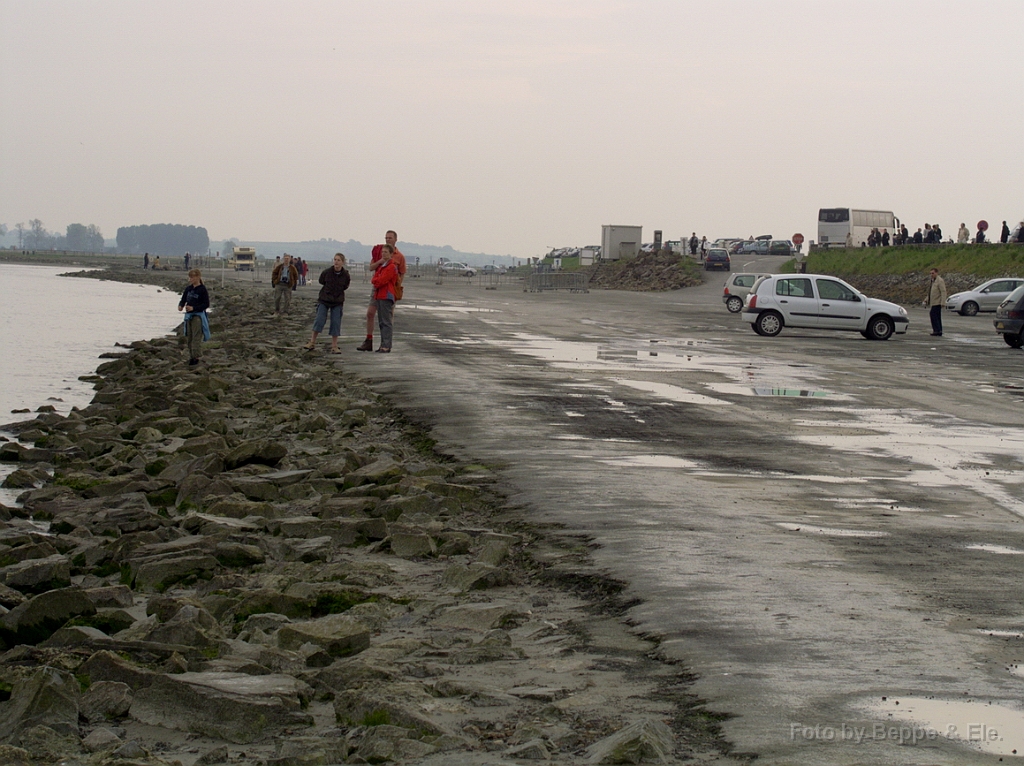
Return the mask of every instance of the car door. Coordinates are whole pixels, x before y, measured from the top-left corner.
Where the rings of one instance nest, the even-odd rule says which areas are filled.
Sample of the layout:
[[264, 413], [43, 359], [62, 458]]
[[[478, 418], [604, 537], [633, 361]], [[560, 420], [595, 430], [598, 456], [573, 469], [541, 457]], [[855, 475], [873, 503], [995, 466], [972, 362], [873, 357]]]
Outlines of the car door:
[[986, 311], [994, 311], [1006, 298], [1014, 289], [1022, 283], [1022, 280], [1009, 279], [997, 281], [984, 290], [979, 296], [979, 305], [981, 310]]
[[804, 277], [777, 278], [775, 288], [775, 301], [782, 314], [786, 325], [794, 327], [818, 327], [818, 302], [814, 294], [810, 278]]
[[817, 294], [817, 301], [819, 326], [833, 329], [864, 330], [866, 305], [859, 295], [843, 282], [835, 279], [816, 277], [814, 281]]

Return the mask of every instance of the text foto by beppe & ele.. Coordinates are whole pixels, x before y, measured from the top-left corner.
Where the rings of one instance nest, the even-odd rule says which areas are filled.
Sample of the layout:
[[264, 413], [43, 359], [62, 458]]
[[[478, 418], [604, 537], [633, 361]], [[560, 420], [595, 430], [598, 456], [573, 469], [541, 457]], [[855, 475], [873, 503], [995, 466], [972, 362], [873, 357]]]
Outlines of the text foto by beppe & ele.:
[[990, 741], [998, 741], [1002, 739], [997, 730], [986, 724], [968, 724], [962, 727], [951, 724], [941, 730], [930, 727], [907, 725], [890, 725], [879, 723], [869, 726], [858, 726], [850, 724], [809, 726], [802, 723], [790, 723], [790, 740], [794, 741], [798, 739], [829, 742], [836, 741], [860, 743], [865, 741], [888, 740], [895, 741], [901, 744], [916, 744], [920, 742], [933, 741], [941, 737], [975, 742]]

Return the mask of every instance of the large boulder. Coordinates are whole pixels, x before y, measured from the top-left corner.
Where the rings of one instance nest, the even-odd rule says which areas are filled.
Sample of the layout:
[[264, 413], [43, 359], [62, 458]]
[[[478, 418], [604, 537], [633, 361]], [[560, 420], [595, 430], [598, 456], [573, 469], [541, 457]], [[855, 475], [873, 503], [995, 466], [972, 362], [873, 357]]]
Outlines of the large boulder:
[[297, 649], [304, 644], [310, 643], [320, 647], [332, 657], [343, 657], [358, 653], [368, 648], [370, 644], [370, 631], [364, 624], [344, 615], [336, 614], [302, 623], [291, 624], [281, 627], [277, 634], [278, 644], [281, 649]]
[[254, 676], [241, 673], [184, 673], [172, 676], [161, 675], [151, 685], [136, 692], [130, 710], [131, 717], [143, 723], [220, 738], [239, 744], [249, 743], [268, 735], [299, 726], [312, 726], [313, 718], [300, 711], [311, 699], [312, 688], [291, 676], [276, 674]]
[[246, 465], [256, 463], [275, 467], [287, 454], [287, 449], [284, 444], [266, 439], [258, 439], [243, 442], [230, 451], [224, 458], [224, 463], [227, 470], [231, 470]]
[[61, 734], [73, 734], [77, 736], [79, 711], [79, 686], [77, 680], [70, 674], [51, 667], [41, 667], [29, 676], [14, 683], [9, 701], [0, 705], [0, 738], [7, 743], [17, 745], [21, 744], [20, 736], [24, 731], [37, 726], [45, 726]]
[[38, 644], [46, 639], [65, 624], [69, 619], [80, 616], [90, 616], [96, 614], [96, 608], [82, 589], [74, 586], [53, 590], [39, 595], [19, 605], [0, 618], [0, 640], [8, 646], [19, 644]]

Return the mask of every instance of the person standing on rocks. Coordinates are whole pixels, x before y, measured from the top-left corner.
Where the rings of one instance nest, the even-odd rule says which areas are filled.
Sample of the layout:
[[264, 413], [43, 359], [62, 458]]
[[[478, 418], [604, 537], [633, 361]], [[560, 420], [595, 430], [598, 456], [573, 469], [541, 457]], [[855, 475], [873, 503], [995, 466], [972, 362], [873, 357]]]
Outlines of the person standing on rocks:
[[[383, 263], [382, 256], [383, 248], [389, 246], [393, 253], [393, 260], [399, 275], [395, 300], [400, 300], [402, 296], [402, 284], [406, 270], [406, 261], [404, 255], [396, 248], [397, 234], [393, 229], [386, 232], [384, 245], [376, 244], [371, 253], [371, 262], [370, 267], [375, 273]], [[373, 351], [373, 335], [374, 319], [377, 310], [376, 297], [376, 288], [371, 293], [369, 305], [367, 311], [367, 322], [366, 337], [364, 342], [356, 349], [362, 351]]]
[[377, 267], [372, 277], [371, 281], [374, 288], [374, 298], [381, 338], [377, 352], [384, 353], [390, 353], [392, 349], [393, 323], [393, 313], [400, 283], [400, 275], [397, 264], [394, 258], [395, 250], [391, 244], [384, 244], [381, 250], [381, 262]]
[[292, 263], [292, 255], [284, 254], [282, 262], [274, 267], [271, 276], [271, 280], [275, 293], [275, 317], [288, 312], [290, 305], [292, 291], [298, 284], [298, 273], [296, 268]]
[[340, 333], [345, 293], [350, 284], [350, 276], [345, 267], [346, 260], [344, 254], [336, 253], [333, 258], [333, 266], [323, 270], [318, 280], [322, 287], [318, 297], [317, 312], [310, 341], [305, 347], [308, 351], [316, 348], [316, 339], [324, 327], [329, 313], [330, 317], [330, 327], [329, 331], [332, 341], [329, 353], [339, 355], [338, 338]]
[[188, 272], [189, 283], [184, 290], [178, 307], [178, 311], [185, 311], [183, 322], [190, 367], [198, 365], [201, 354], [201, 342], [210, 339], [210, 331], [206, 312], [210, 305], [209, 295], [207, 289], [203, 283], [200, 269], [193, 269]]
[[930, 272], [930, 282], [927, 302], [929, 307], [932, 330], [931, 335], [939, 337], [943, 336], [942, 315], [947, 298], [946, 284], [936, 268], [932, 268]]

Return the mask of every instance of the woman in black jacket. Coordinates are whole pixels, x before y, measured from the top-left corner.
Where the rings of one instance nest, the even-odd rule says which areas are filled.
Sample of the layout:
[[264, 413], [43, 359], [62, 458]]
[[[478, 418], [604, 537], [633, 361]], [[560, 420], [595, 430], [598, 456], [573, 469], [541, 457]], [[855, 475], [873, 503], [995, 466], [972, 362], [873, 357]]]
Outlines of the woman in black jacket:
[[350, 276], [345, 267], [345, 256], [341, 253], [335, 253], [332, 266], [324, 270], [319, 277], [319, 282], [322, 286], [318, 298], [317, 312], [310, 341], [305, 347], [308, 351], [316, 348], [316, 339], [326, 324], [328, 312], [330, 313], [330, 332], [332, 343], [328, 353], [339, 354], [338, 338], [340, 334], [345, 292], [350, 283]]
[[210, 305], [209, 295], [207, 289], [203, 283], [200, 269], [193, 269], [188, 272], [189, 283], [184, 290], [178, 308], [179, 312], [185, 310], [184, 321], [184, 333], [186, 338], [189, 357], [189, 366], [197, 365], [201, 356], [201, 340], [209, 340], [210, 334], [206, 312]]

